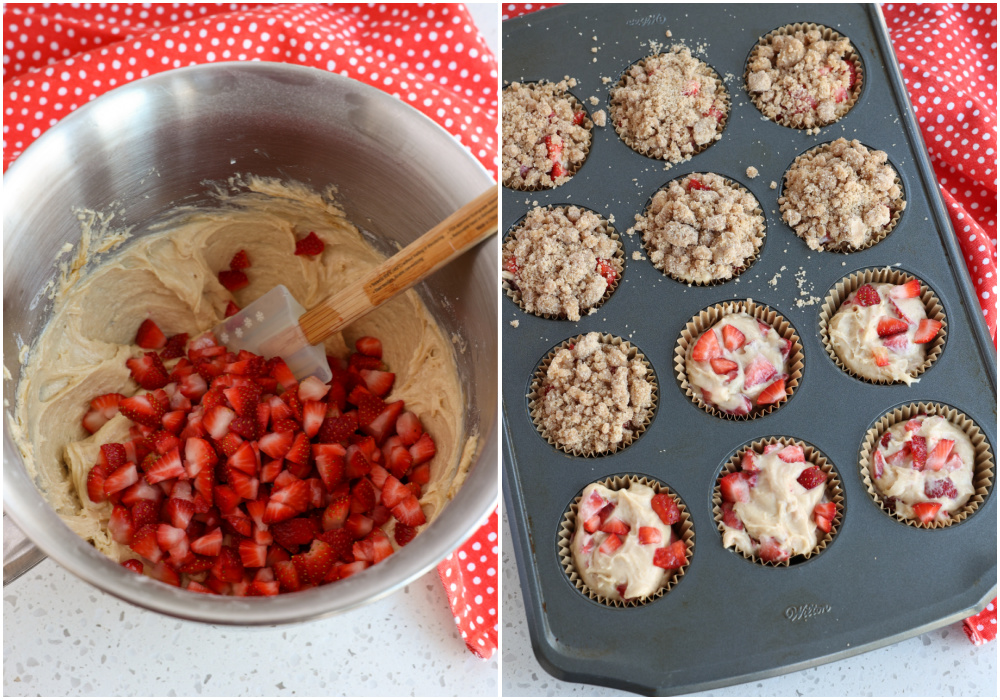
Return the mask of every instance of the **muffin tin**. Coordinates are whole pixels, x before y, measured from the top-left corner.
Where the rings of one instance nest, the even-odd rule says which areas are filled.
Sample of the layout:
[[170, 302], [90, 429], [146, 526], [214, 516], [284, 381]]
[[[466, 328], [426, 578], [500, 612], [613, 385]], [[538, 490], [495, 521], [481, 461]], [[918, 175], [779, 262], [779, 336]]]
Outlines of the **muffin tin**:
[[[860, 5], [564, 5], [503, 23], [503, 80], [578, 79], [575, 91], [589, 113], [608, 108], [608, 93], [629, 65], [651, 52], [651, 44], [684, 43], [725, 78], [732, 109], [720, 143], [673, 167], [631, 151], [610, 125], [595, 129], [589, 158], [569, 183], [545, 192], [503, 191], [502, 224], [505, 232], [534, 205], [581, 204], [613, 218], [627, 252], [623, 279], [605, 304], [577, 323], [528, 315], [502, 294], [503, 362], [504, 491], [533, 646], [541, 665], [558, 678], [651, 694], [680, 694], [764, 678], [824, 663], [889, 644], [960, 619], [980, 609], [996, 592], [997, 512], [992, 482], [978, 511], [949, 528], [913, 528], [884, 513], [867, 491], [858, 463], [866, 432], [895, 407], [923, 401], [951, 405], [976, 422], [996, 455], [996, 356], [938, 191], [878, 8]], [[574, 587], [560, 562], [558, 536], [563, 516], [584, 485], [622, 474], [649, 477], [669, 485], [688, 506], [698, 545], [683, 578], [662, 597], [642, 606], [608, 607], [591, 600]], [[809, 560], [786, 567], [762, 567], [723, 547], [712, 511], [713, 489], [721, 470], [744, 444], [772, 437], [799, 439], [818, 448], [839, 472], [844, 499], [840, 525], [830, 545]], [[642, 350], [659, 378], [659, 403], [652, 424], [628, 448], [603, 457], [573, 457], [548, 444], [532, 424], [527, 397], [536, 367], [551, 350], [566, 339], [591, 330], [620, 336]], [[672, 378], [673, 353], [686, 322], [719, 302], [748, 299], [768, 306], [791, 322], [801, 339], [804, 355], [802, 381], [786, 407], [752, 421], [725, 421], [698, 408]], [[859, 270], [894, 266], [921, 279], [936, 293], [948, 318], [948, 339], [940, 356], [913, 387], [865, 383], [839, 369], [821, 344], [818, 321], [824, 298], [841, 280]], [[735, 280], [712, 286], [688, 286], [663, 275], [646, 257], [640, 236], [624, 235], [655, 191], [679, 174], [716, 171], [750, 190], [764, 208], [767, 230], [758, 261]], [[842, 136], [885, 151], [903, 182], [908, 204], [895, 230], [875, 246], [849, 255], [811, 251], [781, 219], [777, 204], [784, 172], [799, 154]], [[849, 36], [864, 65], [865, 82], [858, 102], [846, 116], [813, 135], [766, 120], [748, 98], [743, 81], [746, 59], [760, 36], [793, 22], [815, 22]], [[747, 166], [758, 168], [758, 178], [747, 178]]]

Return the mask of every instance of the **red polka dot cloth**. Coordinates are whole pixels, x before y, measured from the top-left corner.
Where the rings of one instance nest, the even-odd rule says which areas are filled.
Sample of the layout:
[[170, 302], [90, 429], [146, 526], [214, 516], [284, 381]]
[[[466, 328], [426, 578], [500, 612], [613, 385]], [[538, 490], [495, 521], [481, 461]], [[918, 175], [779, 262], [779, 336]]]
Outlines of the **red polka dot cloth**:
[[[903, 77], [963, 255], [978, 297], [987, 328], [996, 343], [997, 317], [997, 118], [996, 55], [997, 5], [984, 4], [883, 4], [882, 8]], [[963, 627], [973, 643], [982, 644], [996, 638], [996, 599], [982, 613], [966, 620]], [[502, 4], [502, 20], [508, 20], [555, 4]]]
[[[85, 103], [118, 86], [165, 70], [204, 63], [240, 60], [262, 60], [299, 64], [336, 72], [384, 90], [424, 113], [452, 134], [497, 178], [498, 167], [497, 130], [497, 62], [463, 4], [444, 5], [216, 4], [116, 4], [52, 5], [7, 3], [4, 7], [4, 83], [3, 170], [46, 130]], [[497, 516], [495, 511], [482, 528], [439, 567], [459, 629], [470, 649], [482, 658], [490, 658], [497, 647]]]
[[498, 512], [494, 511], [471, 539], [438, 565], [438, 571], [448, 594], [454, 619], [469, 650], [481, 658], [489, 659], [497, 648], [498, 636], [497, 589], [498, 567]]

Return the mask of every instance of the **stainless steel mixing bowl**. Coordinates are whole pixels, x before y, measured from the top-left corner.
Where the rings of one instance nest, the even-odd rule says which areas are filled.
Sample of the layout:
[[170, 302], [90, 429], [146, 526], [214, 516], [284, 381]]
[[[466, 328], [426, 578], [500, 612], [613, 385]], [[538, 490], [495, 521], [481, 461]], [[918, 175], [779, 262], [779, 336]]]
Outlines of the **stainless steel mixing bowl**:
[[479, 455], [458, 495], [414, 541], [380, 564], [337, 584], [265, 599], [198, 595], [135, 575], [100, 554], [66, 527], [30, 479], [8, 430], [20, 369], [17, 357], [22, 344], [32, 345], [50, 316], [42, 290], [56, 272], [53, 262], [63, 244], [79, 242], [80, 228], [73, 208], [118, 212], [115, 225], [133, 225], [140, 236], [150, 223], [178, 204], [209, 203], [205, 183], [244, 173], [295, 180], [321, 190], [333, 182], [348, 216], [386, 252], [405, 245], [492, 184], [490, 176], [460, 144], [429, 119], [386, 93], [333, 73], [283, 64], [229, 63], [186, 68], [153, 76], [114, 90], [73, 113], [32, 144], [4, 175], [4, 359], [13, 377], [4, 382], [4, 510], [43, 552], [78, 576], [113, 595], [152, 610], [187, 619], [238, 625], [290, 623], [342, 612], [383, 597], [432, 568], [471, 533], [498, 501], [496, 240], [486, 242], [416, 288], [447, 334], [458, 333], [466, 340], [465, 352], [455, 354], [466, 395], [466, 427], [480, 434]]

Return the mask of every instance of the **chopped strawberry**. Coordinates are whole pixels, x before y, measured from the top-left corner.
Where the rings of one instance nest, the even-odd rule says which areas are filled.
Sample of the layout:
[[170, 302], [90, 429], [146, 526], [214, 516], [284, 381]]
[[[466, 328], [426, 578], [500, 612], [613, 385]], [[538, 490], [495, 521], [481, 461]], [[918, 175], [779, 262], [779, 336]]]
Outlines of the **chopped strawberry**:
[[104, 465], [98, 464], [93, 466], [87, 476], [87, 484], [88, 498], [94, 503], [100, 503], [106, 501], [107, 497], [104, 489], [105, 481], [109, 473], [109, 469]]
[[749, 496], [750, 488], [755, 484], [755, 476], [751, 475], [746, 472], [734, 472], [723, 476], [720, 480], [720, 493], [723, 500], [729, 502], [734, 503], [738, 502], [745, 503], [749, 502]]
[[249, 476], [255, 476], [259, 471], [260, 464], [259, 457], [252, 446], [251, 442], [247, 441], [242, 443], [232, 455], [228, 457], [227, 466]]
[[586, 112], [580, 111], [574, 113], [572, 121], [573, 124], [578, 126], [583, 124], [586, 116]]
[[212, 568], [212, 572], [215, 577], [221, 581], [232, 583], [242, 581], [244, 574], [244, 569], [237, 550], [234, 546], [223, 546], [219, 554], [215, 564]]
[[315, 437], [318, 433], [326, 417], [327, 406], [324, 402], [312, 400], [304, 401], [303, 408], [303, 418], [302, 425], [305, 435], [309, 438]]
[[711, 358], [710, 363], [712, 368], [715, 373], [721, 375], [725, 375], [738, 370], [739, 365], [735, 362], [724, 358]]
[[423, 427], [418, 417], [412, 411], [404, 411], [399, 417], [396, 422], [396, 432], [399, 436], [403, 444], [408, 447], [415, 443], [423, 433]]
[[800, 463], [805, 461], [804, 451], [799, 445], [788, 445], [780, 449], [777, 454], [778, 458], [787, 463]]
[[751, 450], [746, 450], [741, 457], [741, 462], [740, 466], [743, 471], [748, 472], [755, 472], [759, 471], [756, 464], [756, 453]]
[[382, 503], [390, 509], [411, 496], [410, 491], [396, 477], [389, 475], [386, 479], [381, 492], [382, 496]]
[[778, 373], [772, 364], [766, 360], [763, 355], [759, 355], [745, 368], [744, 375], [744, 387], [748, 389], [763, 383], [768, 382]]
[[640, 544], [659, 544], [662, 540], [662, 535], [659, 529], [654, 527], [642, 526], [639, 529], [638, 537]]
[[138, 574], [143, 574], [144, 566], [140, 560], [136, 559], [130, 559], [122, 563], [123, 567], [132, 571]]
[[734, 509], [734, 504], [729, 502], [723, 502], [721, 505], [721, 510], [723, 523], [727, 526], [737, 530], [743, 530], [744, 528], [742, 521], [736, 513]]
[[426, 517], [422, 510], [416, 497], [411, 495], [391, 509], [392, 514], [399, 522], [414, 527], [422, 525], [426, 522]]
[[722, 356], [722, 351], [719, 345], [717, 337], [714, 330], [710, 329], [699, 337], [692, 350], [692, 359], [699, 361], [708, 361]]
[[143, 389], [150, 390], [160, 389], [168, 383], [169, 377], [161, 359], [155, 352], [147, 352], [140, 358], [131, 358], [125, 362], [130, 370], [132, 376]]
[[369, 391], [376, 396], [383, 397], [390, 393], [394, 383], [395, 374], [378, 370], [370, 370], [364, 369], [360, 372]]
[[954, 444], [954, 440], [942, 440], [938, 441], [927, 457], [925, 468], [936, 471], [940, 471], [945, 466]]
[[813, 512], [813, 516], [817, 526], [824, 532], [829, 533], [832, 528], [832, 521], [836, 514], [837, 505], [832, 502], [823, 502], [816, 505]]
[[609, 555], [615, 551], [621, 546], [622, 542], [617, 534], [610, 534], [602, 543], [598, 550], [604, 554]]
[[923, 524], [934, 520], [942, 504], [935, 502], [921, 502], [913, 505], [914, 512], [917, 517]]
[[167, 500], [164, 508], [164, 512], [166, 517], [174, 527], [186, 530], [192, 519], [195, 513], [194, 502], [172, 497]]
[[758, 396], [756, 400], [759, 405], [765, 405], [775, 403], [787, 397], [785, 386], [785, 379], [781, 378], [767, 386]]
[[147, 318], [141, 323], [136, 336], [135, 344], [144, 349], [151, 350], [155, 350], [162, 349], [167, 344], [167, 338], [154, 321]]
[[321, 524], [324, 531], [330, 531], [345, 526], [346, 522], [350, 516], [350, 501], [348, 495], [335, 496], [327, 506], [322, 515]]
[[[741, 404], [738, 407], [725, 411], [732, 415], [748, 415], [753, 409], [753, 403], [746, 395], [740, 395]], [[708, 401], [708, 392], [703, 391], [703, 394], [706, 395], [706, 401]]]
[[310, 493], [309, 486], [303, 481], [295, 481], [271, 493], [265, 513], [264, 518], [265, 523], [275, 523], [289, 519], [305, 511], [308, 507]]
[[358, 427], [357, 415], [353, 412], [334, 418], [326, 417], [316, 437], [317, 442], [326, 444], [339, 443], [346, 443], [350, 437], [357, 431]]
[[727, 350], [734, 351], [742, 348], [745, 343], [746, 339], [744, 334], [734, 326], [727, 324], [722, 329], [723, 342]]
[[343, 479], [346, 449], [340, 444], [314, 444], [311, 449], [316, 468], [325, 487], [330, 491]]
[[119, 544], [128, 545], [130, 544], [134, 535], [134, 529], [133, 522], [129, 509], [122, 505], [114, 505], [108, 524], [108, 528], [113, 540]]
[[98, 463], [112, 471], [120, 467], [128, 461], [126, 451], [124, 445], [120, 443], [106, 443], [100, 446]]
[[266, 560], [267, 550], [266, 546], [256, 544], [253, 540], [245, 539], [239, 542], [238, 548], [238, 552], [241, 562], [245, 568], [259, 568], [266, 565]]
[[163, 556], [163, 552], [157, 541], [158, 524], [148, 524], [137, 530], [133, 537], [130, 547], [136, 553], [154, 563], [160, 562]]
[[384, 443], [394, 429], [398, 418], [402, 413], [404, 406], [404, 402], [400, 400], [387, 405], [377, 417], [361, 428], [362, 432], [374, 438], [375, 442], [379, 444]]
[[888, 352], [884, 347], [875, 347], [872, 351], [874, 361], [877, 367], [884, 367], [889, 365]]
[[881, 302], [881, 298], [877, 290], [869, 284], [865, 284], [857, 290], [853, 301], [860, 306], [865, 307], [876, 305]]
[[921, 436], [914, 435], [911, 439], [912, 464], [912, 468], [916, 470], [921, 471], [925, 468], [927, 459], [927, 450], [926, 439]]
[[410, 542], [416, 534], [416, 529], [410, 526], [397, 522], [394, 531], [394, 539], [398, 545], [403, 546]]
[[826, 479], [826, 473], [814, 465], [803, 470], [796, 479], [800, 485], [809, 490], [824, 483]]
[[904, 332], [909, 328], [908, 324], [902, 320], [889, 317], [883, 317], [879, 319], [877, 326], [877, 334], [882, 338]]
[[428, 433], [423, 433], [418, 441], [410, 447], [410, 451], [413, 461], [412, 463], [414, 467], [430, 460], [436, 453], [436, 447], [434, 441]]
[[230, 269], [235, 270], [242, 270], [250, 267], [251, 265], [249, 258], [245, 250], [240, 249], [233, 257], [229, 265]]
[[547, 149], [547, 156], [549, 160], [554, 160], [559, 157], [563, 150], [563, 143], [561, 138], [557, 136], [547, 135], [542, 137]]
[[361, 477], [355, 482], [351, 489], [351, 513], [366, 513], [370, 512], [377, 502], [376, 491], [372, 483], [369, 479]]
[[898, 333], [898, 334], [885, 338], [883, 342], [884, 346], [898, 353], [905, 352], [909, 344], [909, 342], [906, 333]]
[[889, 292], [889, 297], [897, 299], [912, 298], [920, 296], [921, 282], [916, 279], [912, 279], [903, 284], [895, 285]]
[[874, 455], [873, 460], [873, 471], [872, 475], [875, 480], [880, 479], [884, 473], [885, 461], [881, 451], [877, 450]]
[[287, 461], [299, 464], [308, 465], [311, 453], [309, 440], [305, 433], [298, 433], [294, 436], [292, 446], [288, 451], [284, 457]]
[[257, 414], [257, 405], [260, 399], [261, 391], [259, 387], [255, 384], [250, 383], [243, 385], [225, 389], [224, 393], [229, 403], [235, 411], [238, 416], [251, 416], [256, 418]]
[[231, 292], [234, 292], [249, 286], [249, 280], [246, 274], [240, 270], [223, 270], [218, 273], [218, 279], [221, 285]]
[[223, 542], [223, 535], [221, 529], [217, 527], [201, 537], [190, 542], [190, 549], [197, 554], [214, 557], [220, 553]]
[[699, 180], [693, 177], [689, 177], [688, 186], [690, 190], [710, 190], [711, 188], [703, 183]]
[[187, 473], [182, 463], [178, 449], [174, 448], [154, 462], [145, 470], [145, 480], [152, 485], [168, 479], [174, 479], [186, 476]]
[[231, 299], [227, 304], [224, 314], [225, 318], [229, 318], [237, 313], [241, 310]]
[[111, 496], [131, 486], [139, 481], [138, 469], [134, 463], [129, 462], [109, 474], [104, 481], [104, 492], [106, 496]]
[[222, 440], [229, 432], [229, 426], [236, 417], [237, 414], [231, 409], [225, 406], [217, 405], [208, 410], [203, 419], [203, 425], [211, 437], [217, 440]]
[[920, 344], [931, 342], [943, 326], [942, 322], [931, 319], [922, 319], [919, 323], [918, 327], [913, 339], [913, 343]]
[[682, 540], [676, 540], [666, 547], [657, 549], [654, 553], [653, 564], [658, 567], [665, 569], [676, 569], [685, 566], [688, 562], [686, 552], [686, 546]]
[[682, 92], [683, 95], [688, 96], [692, 96], [697, 95], [700, 90], [700, 82], [697, 80], [689, 80], [685, 85], [684, 89]]
[[617, 518], [609, 518], [600, 524], [598, 530], [603, 532], [621, 535], [623, 536], [628, 534], [631, 530], [630, 526], [623, 521]]
[[295, 255], [302, 255], [313, 256], [321, 254], [325, 248], [325, 244], [314, 232], [310, 232], [306, 237], [297, 241], [295, 247]]
[[618, 276], [617, 271], [609, 259], [598, 258], [596, 269], [606, 281], [609, 286], [613, 285]]
[[668, 494], [662, 493], [653, 495], [651, 502], [651, 506], [662, 522], [666, 525], [672, 525], [680, 521], [681, 517], [681, 512], [677, 502]]
[[[388, 452], [386, 466], [391, 473], [398, 478], [402, 478], [411, 469], [413, 462], [413, 458], [408, 449], [402, 445], [402, 443], [391, 448]], [[413, 480], [411, 475], [411, 482]]]
[[291, 560], [278, 562], [272, 565], [277, 582], [278, 581], [280, 590], [286, 592], [294, 592], [300, 590], [301, 586], [295, 565]]
[[779, 542], [773, 538], [769, 537], [763, 537], [759, 546], [758, 555], [762, 561], [769, 562], [786, 561], [790, 556], [788, 552], [782, 548]]
[[369, 357], [381, 359], [383, 355], [383, 351], [381, 341], [377, 338], [369, 336], [365, 336], [358, 339], [355, 343], [356, 351]]
[[183, 529], [177, 528], [165, 523], [161, 523], [157, 526], [156, 533], [157, 543], [161, 550], [169, 552], [171, 557], [175, 559], [183, 559], [187, 554], [189, 550], [189, 543], [186, 533]]
[[333, 549], [324, 541], [317, 539], [312, 542], [310, 549], [307, 553], [293, 555], [292, 561], [297, 571], [300, 580], [304, 585], [321, 583], [334, 562]]
[[[382, 399], [367, 392], [363, 393], [358, 392], [358, 422], [362, 429], [372, 423], [385, 410], [386, 404]], [[355, 387], [358, 390], [362, 387]]]
[[934, 480], [926, 482], [924, 490], [925, 495], [929, 498], [948, 498], [953, 499], [958, 497], [958, 492], [955, 483], [949, 478]]
[[[964, 463], [961, 457], [958, 453], [953, 452], [946, 462], [945, 467], [949, 472], [963, 467]], [[411, 482], [412, 480], [412, 474], [411, 476]]]
[[122, 394], [114, 393], [109, 393], [94, 398], [91, 402], [91, 409], [85, 416], [83, 420], [83, 426], [91, 433], [97, 432], [105, 423], [117, 414], [120, 400], [125, 398]]

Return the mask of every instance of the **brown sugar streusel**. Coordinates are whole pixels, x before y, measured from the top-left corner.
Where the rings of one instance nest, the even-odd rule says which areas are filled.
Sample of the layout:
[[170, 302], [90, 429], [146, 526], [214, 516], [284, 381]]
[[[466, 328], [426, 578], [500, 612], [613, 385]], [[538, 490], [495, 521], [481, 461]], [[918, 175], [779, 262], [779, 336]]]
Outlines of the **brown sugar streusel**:
[[582, 106], [566, 91], [575, 85], [575, 79], [556, 83], [512, 83], [503, 91], [502, 104], [502, 159], [503, 185], [516, 189], [535, 189], [556, 187], [568, 181], [585, 160], [591, 143], [591, 122]]
[[708, 283], [729, 279], [755, 256], [763, 237], [764, 221], [759, 211], [759, 204], [751, 194], [714, 173], [696, 174], [673, 181], [655, 194], [645, 214], [636, 216], [635, 230], [641, 232], [650, 259], [658, 269], [679, 280], [696, 283]]
[[806, 129], [827, 125], [836, 121], [851, 109], [860, 90], [857, 67], [854, 62], [855, 50], [848, 39], [839, 37], [825, 39], [822, 31], [816, 27], [773, 35], [770, 42], [759, 44], [751, 55], [747, 75], [747, 88], [759, 109], [770, 119], [790, 127]]
[[519, 291], [523, 308], [530, 313], [564, 316], [573, 321], [579, 321], [582, 313], [599, 302], [618, 274], [613, 260], [618, 250], [618, 243], [608, 235], [601, 218], [591, 211], [574, 206], [532, 209], [503, 245], [503, 277]]
[[620, 346], [602, 341], [600, 333], [592, 332], [570, 346], [559, 349], [551, 359], [540, 390], [541, 404], [538, 412], [541, 428], [565, 450], [580, 453], [602, 453], [616, 448], [640, 430], [652, 408], [654, 385], [646, 379], [647, 367], [639, 357], [631, 359]]
[[728, 102], [725, 89], [720, 80], [708, 65], [693, 57], [687, 48], [675, 47], [671, 52], [652, 56], [631, 66], [624, 74], [618, 86], [611, 91], [610, 117], [622, 138], [635, 150], [646, 155], [676, 163], [687, 159], [720, 137], [720, 125], [728, 113]]
[[841, 138], [800, 156], [786, 172], [783, 193], [779, 200], [783, 220], [814, 250], [860, 249], [877, 240], [891, 229], [894, 214], [903, 210], [906, 204], [894, 169], [887, 161], [887, 153], [877, 150], [870, 150], [856, 140], [851, 141]]

